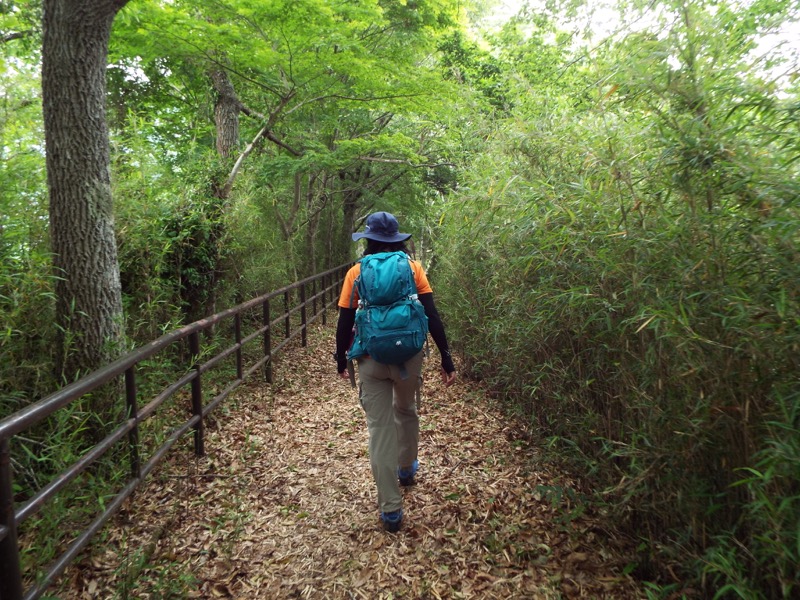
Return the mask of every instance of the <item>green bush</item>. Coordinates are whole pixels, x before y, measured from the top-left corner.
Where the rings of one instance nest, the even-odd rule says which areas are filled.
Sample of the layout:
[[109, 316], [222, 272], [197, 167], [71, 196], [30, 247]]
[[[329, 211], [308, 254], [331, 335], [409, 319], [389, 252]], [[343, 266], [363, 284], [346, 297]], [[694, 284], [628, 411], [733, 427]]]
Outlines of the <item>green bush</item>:
[[[767, 167], [762, 154], [750, 155], [748, 143], [714, 159], [714, 167], [686, 182], [678, 177], [696, 156], [690, 152], [675, 153], [674, 140], [652, 141], [653, 130], [630, 128], [608, 116], [566, 114], [547, 121], [562, 123], [549, 133], [532, 122], [516, 129], [513, 139], [500, 134], [487, 148], [458, 197], [444, 206], [437, 266], [437, 290], [454, 344], [463, 352], [468, 374], [485, 380], [503, 395], [511, 411], [522, 416], [600, 490], [595, 501], [607, 503], [613, 517], [646, 542], [637, 573], [657, 579], [655, 567], [674, 562], [686, 568], [685, 578], [725, 595], [740, 581], [767, 597], [791, 597], [797, 543], [797, 455], [775, 450], [795, 442], [796, 425], [786, 408], [798, 400], [786, 390], [796, 390], [800, 339], [800, 264], [796, 252], [797, 190], [791, 171]], [[689, 556], [719, 558], [691, 571]], [[764, 502], [767, 488], [775, 494], [773, 507]], [[747, 193], [735, 183], [748, 176]], [[741, 484], [743, 469], [754, 477]], [[764, 204], [748, 200], [751, 196], [770, 200]], [[726, 568], [719, 557], [734, 560]], [[741, 549], [758, 547], [760, 555]]]
[[7, 261], [0, 263], [0, 383], [0, 419], [25, 406], [53, 388], [55, 384], [53, 370], [55, 332], [52, 327], [55, 306], [53, 294], [54, 278], [48, 275], [47, 257], [31, 255], [25, 266], [21, 262]]

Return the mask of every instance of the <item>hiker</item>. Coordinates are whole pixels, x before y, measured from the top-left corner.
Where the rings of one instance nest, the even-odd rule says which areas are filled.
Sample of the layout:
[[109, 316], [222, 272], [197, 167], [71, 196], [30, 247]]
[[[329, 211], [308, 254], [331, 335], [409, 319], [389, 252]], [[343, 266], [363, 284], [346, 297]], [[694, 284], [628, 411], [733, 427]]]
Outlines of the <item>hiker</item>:
[[346, 275], [339, 301], [339, 316], [336, 338], [336, 360], [339, 376], [354, 382], [351, 363], [348, 371], [348, 358], [358, 363], [359, 398], [366, 415], [369, 434], [369, 453], [372, 472], [377, 488], [380, 515], [385, 531], [397, 532], [402, 522], [402, 498], [399, 485], [412, 486], [418, 467], [419, 420], [416, 403], [416, 393], [421, 381], [421, 370], [424, 351], [420, 350], [401, 364], [388, 364], [379, 362], [367, 354], [355, 351], [356, 347], [367, 343], [359, 338], [359, 324], [353, 337], [359, 303], [359, 278], [364, 261], [377, 260], [385, 253], [406, 253], [398, 256], [385, 255], [403, 263], [398, 266], [404, 267], [407, 259], [410, 270], [406, 269], [416, 288], [412, 302], [422, 305], [427, 324], [420, 337], [426, 338], [429, 331], [441, 355], [441, 376], [445, 386], [451, 386], [457, 378], [443, 325], [434, 303], [432, 290], [422, 265], [409, 257], [405, 242], [412, 234], [400, 233], [397, 219], [389, 212], [377, 212], [367, 218], [365, 231], [352, 234], [353, 242], [365, 237], [367, 242], [364, 258], [351, 268]]

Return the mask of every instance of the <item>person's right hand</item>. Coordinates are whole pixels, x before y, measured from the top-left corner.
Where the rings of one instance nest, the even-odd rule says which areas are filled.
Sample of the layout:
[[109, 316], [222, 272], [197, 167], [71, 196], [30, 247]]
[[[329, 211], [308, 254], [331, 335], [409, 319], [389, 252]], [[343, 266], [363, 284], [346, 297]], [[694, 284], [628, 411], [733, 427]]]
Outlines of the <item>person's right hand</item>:
[[445, 387], [449, 387], [455, 382], [456, 378], [456, 372], [455, 370], [449, 373], [446, 372], [444, 368], [442, 368], [441, 371], [442, 380]]

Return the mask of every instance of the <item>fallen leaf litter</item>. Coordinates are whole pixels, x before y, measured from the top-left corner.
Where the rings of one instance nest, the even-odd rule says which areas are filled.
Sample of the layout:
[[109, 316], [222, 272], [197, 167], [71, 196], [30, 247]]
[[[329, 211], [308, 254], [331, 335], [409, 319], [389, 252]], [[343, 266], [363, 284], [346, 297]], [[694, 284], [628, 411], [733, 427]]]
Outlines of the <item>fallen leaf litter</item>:
[[546, 491], [571, 486], [569, 479], [542, 464], [519, 426], [510, 421], [477, 383], [462, 379], [446, 390], [439, 380], [437, 351], [426, 362], [421, 416], [420, 465], [416, 486], [404, 489], [404, 524], [398, 535], [384, 532], [379, 521], [367, 453], [367, 431], [355, 389], [335, 375], [332, 325], [310, 331], [307, 348], [290, 347], [275, 366], [276, 382], [271, 386], [256, 380], [244, 385], [233, 403], [219, 408], [206, 429], [206, 456], [195, 460], [188, 449], [176, 453], [126, 505], [89, 556], [67, 569], [59, 594], [63, 599], [106, 598], [413, 598], [418, 599], [597, 598], [630, 599], [644, 597], [640, 588], [624, 572], [629, 546], [597, 518], [582, 512], [570, 517], [566, 498], [553, 500]]

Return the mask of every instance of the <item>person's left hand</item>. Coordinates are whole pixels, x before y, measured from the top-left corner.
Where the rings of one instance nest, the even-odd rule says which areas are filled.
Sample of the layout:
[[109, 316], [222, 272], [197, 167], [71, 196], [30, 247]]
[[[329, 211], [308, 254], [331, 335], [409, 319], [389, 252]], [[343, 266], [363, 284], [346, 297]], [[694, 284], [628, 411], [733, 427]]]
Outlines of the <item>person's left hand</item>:
[[455, 382], [456, 378], [456, 372], [455, 370], [449, 373], [447, 373], [442, 367], [441, 372], [442, 380], [445, 387], [449, 387]]

